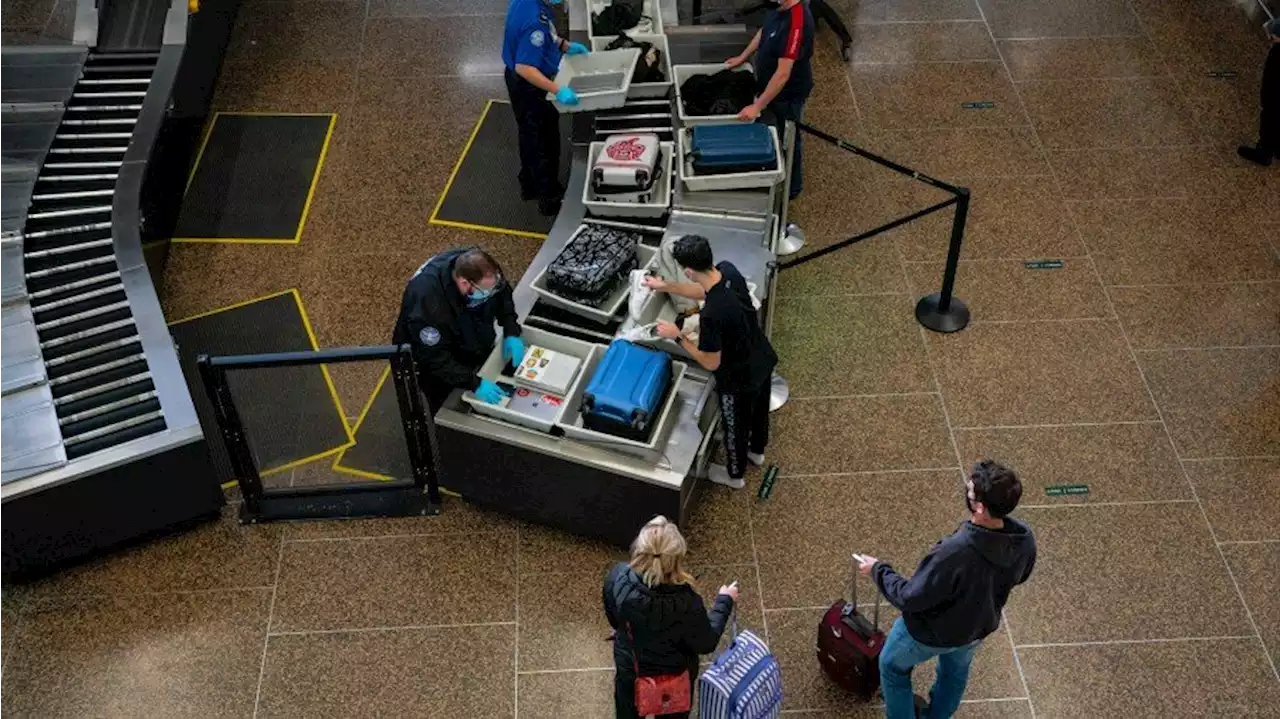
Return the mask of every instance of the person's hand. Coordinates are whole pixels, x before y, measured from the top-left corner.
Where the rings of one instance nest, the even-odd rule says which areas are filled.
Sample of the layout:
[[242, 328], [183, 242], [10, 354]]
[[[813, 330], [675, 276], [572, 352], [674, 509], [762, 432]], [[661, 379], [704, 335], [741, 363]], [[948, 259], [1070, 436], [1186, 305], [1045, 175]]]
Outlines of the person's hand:
[[523, 340], [519, 337], [508, 337], [503, 340], [502, 351], [503, 359], [508, 362], [515, 364], [520, 363], [523, 359], [526, 349]]
[[728, 58], [724, 63], [725, 69], [734, 69], [742, 65], [746, 62], [746, 58], [741, 55]]
[[738, 120], [746, 122], [753, 122], [757, 120], [761, 113], [761, 109], [754, 103], [745, 107], [738, 113], [737, 118]]
[[571, 42], [567, 45], [566, 54], [572, 56], [589, 54], [589, 49], [584, 44], [577, 42]]
[[678, 339], [681, 335], [680, 329], [674, 324], [664, 320], [657, 321], [656, 330], [657, 336], [667, 339]]
[[859, 564], [858, 571], [865, 576], [870, 576], [875, 565], [880, 560], [869, 555], [865, 555], [854, 553], [853, 557]]
[[558, 89], [555, 94], [556, 102], [562, 105], [571, 106], [577, 105], [580, 102], [577, 94], [571, 87], [563, 86]]
[[663, 278], [653, 275], [644, 277], [644, 283], [646, 287], [656, 291], [665, 291], [667, 288], [667, 283]]
[[502, 389], [495, 383], [487, 379], [481, 379], [479, 384], [474, 393], [480, 400], [486, 403], [495, 405], [500, 404], [502, 399], [506, 397]]
[[719, 595], [725, 595], [731, 597], [736, 602], [738, 601], [739, 593], [737, 582], [734, 582], [728, 585], [724, 585], [720, 587], [717, 593]]

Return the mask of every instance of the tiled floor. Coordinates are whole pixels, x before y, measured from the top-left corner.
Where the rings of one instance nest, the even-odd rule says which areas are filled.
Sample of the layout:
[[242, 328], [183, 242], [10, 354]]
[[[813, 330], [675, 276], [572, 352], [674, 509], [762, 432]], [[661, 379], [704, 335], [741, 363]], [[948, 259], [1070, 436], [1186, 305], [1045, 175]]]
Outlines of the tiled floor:
[[[701, 588], [742, 581], [741, 623], [765, 634], [784, 666], [788, 711], [803, 717], [877, 717], [879, 706], [853, 706], [818, 673], [812, 641], [821, 610], [843, 591], [849, 551], [868, 551], [908, 568], [963, 516], [959, 468], [989, 454], [1019, 468], [1027, 487], [1021, 516], [1037, 530], [1042, 555], [1031, 582], [1013, 593], [1003, 626], [980, 651], [962, 717], [1280, 717], [1280, 262], [1280, 169], [1260, 170], [1236, 161], [1233, 144], [1251, 139], [1258, 68], [1265, 50], [1256, 22], [1228, 0], [835, 0], [855, 29], [854, 63], [842, 65], [832, 36], [822, 30], [809, 121], [927, 173], [972, 187], [975, 198], [957, 288], [975, 311], [972, 327], [953, 337], [925, 333], [912, 320], [912, 304], [939, 281], [949, 218], [928, 219], [781, 275], [776, 339], [794, 399], [773, 418], [782, 477], [771, 499], [716, 488], [687, 527]], [[242, 528], [231, 518], [3, 594], [3, 711], [15, 717], [609, 717], [613, 682], [598, 582], [620, 551], [448, 502], [440, 518]], [[502, 97], [496, 46], [505, 3], [495, 0], [264, 0], [246, 3], [217, 94], [218, 109], [337, 112], [337, 130], [302, 241], [297, 247], [186, 245], [174, 249], [163, 294], [169, 316], [184, 316], [296, 285], [323, 346], [380, 343], [388, 336], [404, 280], [423, 259], [452, 244], [485, 243], [518, 276], [538, 249], [536, 241], [426, 225], [426, 219], [486, 98]], [[806, 192], [793, 211], [817, 248], [941, 199], [885, 170], [809, 141]], [[69, 2], [5, 2], [5, 34], [46, 32]], [[357, 414], [377, 380], [376, 370], [333, 368], [346, 414]], [[1088, 495], [1047, 496], [1047, 486], [1087, 483]], [[1062, 259], [1061, 270], [1028, 270], [1027, 259]]]

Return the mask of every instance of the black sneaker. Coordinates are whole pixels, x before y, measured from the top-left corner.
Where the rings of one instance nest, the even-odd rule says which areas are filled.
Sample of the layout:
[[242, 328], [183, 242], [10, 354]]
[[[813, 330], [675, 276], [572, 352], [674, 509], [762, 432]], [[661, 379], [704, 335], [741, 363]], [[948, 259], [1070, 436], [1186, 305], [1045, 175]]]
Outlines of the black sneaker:
[[530, 201], [538, 198], [539, 194], [536, 189], [530, 189], [522, 187], [520, 191], [520, 196], [522, 201]]
[[920, 695], [917, 694], [913, 695], [915, 712], [917, 719], [923, 719], [928, 718], [930, 706], [928, 701]]
[[1272, 152], [1253, 146], [1240, 146], [1237, 151], [1239, 156], [1246, 160], [1261, 166], [1270, 166], [1272, 159]]

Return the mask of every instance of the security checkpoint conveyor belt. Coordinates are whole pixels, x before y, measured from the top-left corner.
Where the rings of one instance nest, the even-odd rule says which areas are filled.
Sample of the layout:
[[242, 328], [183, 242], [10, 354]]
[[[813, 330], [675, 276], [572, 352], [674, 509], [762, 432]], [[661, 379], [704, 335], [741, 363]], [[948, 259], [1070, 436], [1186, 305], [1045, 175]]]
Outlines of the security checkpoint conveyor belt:
[[166, 203], [154, 169], [164, 165], [163, 130], [174, 111], [173, 99], [188, 37], [188, 7], [185, 0], [77, 0], [74, 44], [3, 48], [4, 301], [3, 478], [3, 569], [6, 576], [39, 572], [128, 541], [218, 513], [224, 499], [208, 466], [203, 435], [162, 312], [143, 245], [148, 206]]
[[[671, 342], [666, 348], [686, 369], [677, 391], [669, 436], [652, 451], [525, 428], [475, 413], [456, 390], [435, 417], [437, 459], [442, 485], [474, 503], [541, 524], [626, 546], [642, 524], [658, 513], [683, 523], [690, 517], [699, 486], [716, 445], [719, 416], [713, 378]], [[709, 239], [717, 261], [729, 261], [762, 290], [762, 313], [767, 333], [771, 327], [777, 237], [786, 220], [786, 184], [763, 190], [686, 192], [678, 182], [670, 215], [659, 222], [588, 218], [646, 231], [645, 244], [655, 245], [663, 235], [700, 234]], [[548, 304], [532, 289], [533, 280], [557, 256], [584, 219], [583, 190], [588, 174], [587, 144], [613, 132], [645, 129], [669, 141], [678, 123], [671, 98], [664, 100], [632, 100], [624, 108], [574, 116], [573, 161], [563, 207], [550, 233], [514, 293], [516, 307], [528, 337], [547, 333], [606, 346], [628, 323], [625, 307], [611, 322], [601, 324]], [[751, 35], [740, 25], [674, 27], [674, 8], [669, 18], [664, 11], [671, 59], [674, 64], [718, 62], [745, 46]], [[570, 19], [587, 17], [582, 0], [570, 1]], [[585, 27], [571, 24], [571, 39], [585, 40]]]

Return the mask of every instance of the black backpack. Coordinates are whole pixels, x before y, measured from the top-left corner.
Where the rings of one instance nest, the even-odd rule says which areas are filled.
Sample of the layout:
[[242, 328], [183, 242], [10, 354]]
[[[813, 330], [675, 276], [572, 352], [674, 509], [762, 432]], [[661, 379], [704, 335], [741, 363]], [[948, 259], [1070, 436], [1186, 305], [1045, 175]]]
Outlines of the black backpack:
[[685, 113], [690, 116], [725, 115], [735, 115], [744, 107], [752, 103], [755, 96], [755, 82], [753, 74], [746, 70], [729, 70], [725, 69], [710, 75], [694, 75], [682, 84], [680, 91]]
[[607, 36], [618, 35], [635, 27], [643, 17], [643, 0], [615, 0], [612, 4], [604, 8], [599, 14], [593, 15], [593, 34], [597, 36]]
[[606, 46], [605, 50], [614, 50], [634, 47], [640, 49], [641, 54], [632, 77], [632, 83], [649, 83], [662, 82], [666, 80], [661, 61], [662, 55], [661, 51], [648, 42], [636, 41], [624, 33], [620, 33], [618, 37]]

